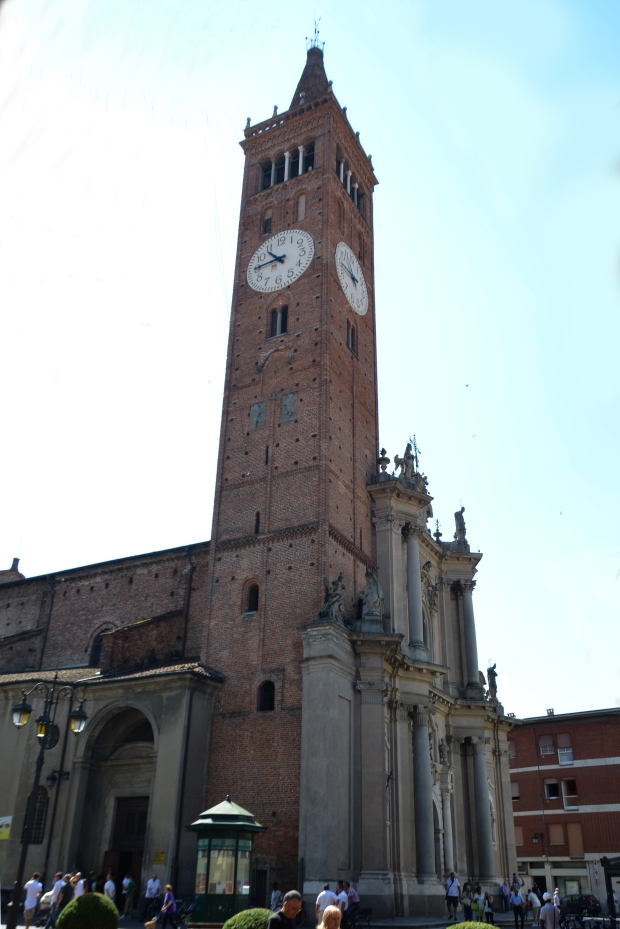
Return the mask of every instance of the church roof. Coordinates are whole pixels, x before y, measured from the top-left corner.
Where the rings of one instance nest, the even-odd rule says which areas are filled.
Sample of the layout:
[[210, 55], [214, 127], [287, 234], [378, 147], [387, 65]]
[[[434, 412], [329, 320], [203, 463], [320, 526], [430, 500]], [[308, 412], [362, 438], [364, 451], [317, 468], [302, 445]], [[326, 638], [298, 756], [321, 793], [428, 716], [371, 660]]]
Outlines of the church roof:
[[324, 66], [322, 49], [315, 46], [308, 49], [306, 63], [290, 105], [291, 109], [300, 105], [302, 92], [304, 95], [303, 102], [308, 103], [314, 101], [327, 93], [330, 89]]

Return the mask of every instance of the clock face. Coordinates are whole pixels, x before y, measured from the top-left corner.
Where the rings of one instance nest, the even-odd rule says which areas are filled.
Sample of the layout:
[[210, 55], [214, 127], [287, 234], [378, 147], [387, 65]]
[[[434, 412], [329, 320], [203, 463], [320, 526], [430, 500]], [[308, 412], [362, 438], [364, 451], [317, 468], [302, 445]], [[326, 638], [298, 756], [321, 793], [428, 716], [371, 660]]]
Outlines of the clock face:
[[368, 308], [368, 295], [365, 280], [359, 263], [351, 249], [345, 242], [341, 241], [337, 245], [335, 251], [335, 258], [337, 271], [341, 286], [351, 306], [358, 315], [366, 315]]
[[273, 235], [260, 246], [250, 260], [247, 270], [247, 281], [254, 290], [262, 292], [273, 292], [287, 287], [301, 276], [312, 260], [314, 253], [314, 242], [312, 237], [306, 230], [292, 229]]

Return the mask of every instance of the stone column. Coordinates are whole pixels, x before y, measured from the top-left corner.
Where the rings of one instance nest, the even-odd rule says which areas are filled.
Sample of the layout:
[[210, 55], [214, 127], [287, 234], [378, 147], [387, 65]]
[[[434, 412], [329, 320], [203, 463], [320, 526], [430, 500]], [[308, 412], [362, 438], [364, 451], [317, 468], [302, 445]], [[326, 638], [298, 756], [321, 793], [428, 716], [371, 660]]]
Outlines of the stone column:
[[472, 580], [461, 581], [461, 585], [463, 600], [463, 612], [464, 632], [467, 681], [468, 685], [473, 685], [479, 688], [480, 686], [478, 671], [478, 657], [475, 624], [473, 606], [472, 594], [476, 582]]
[[486, 745], [490, 739], [471, 739], [474, 749], [474, 790], [476, 810], [476, 821], [479, 867], [479, 874], [481, 878], [488, 878], [494, 875], [494, 855], [492, 837], [492, 829], [488, 785], [488, 780], [486, 756]]
[[342, 184], [344, 185], [344, 162], [345, 161], [341, 160], [339, 166], [339, 177]]
[[274, 187], [275, 183], [276, 167], [274, 158], [273, 160], [272, 158], [271, 173], [271, 180], [270, 187]]
[[357, 182], [354, 182], [353, 187], [353, 199], [356, 206], [358, 205], [358, 186], [359, 186]]
[[290, 153], [291, 152], [287, 151], [283, 153], [285, 158], [284, 175], [284, 181], [288, 180], [290, 176]]
[[351, 170], [347, 170], [346, 175], [347, 178], [346, 183], [346, 189], [348, 194], [352, 193], [351, 192], [351, 177], [352, 173]]
[[449, 786], [445, 785], [441, 789], [443, 826], [444, 836], [444, 867], [447, 874], [454, 870], [454, 858], [451, 809], [451, 790]]
[[435, 843], [432, 794], [433, 782], [429, 749], [428, 726], [428, 711], [423, 706], [415, 706], [412, 713], [413, 731], [413, 749], [414, 759], [413, 763], [414, 783], [414, 811], [417, 875], [419, 880], [436, 877], [435, 860]]
[[418, 535], [420, 531], [418, 527], [408, 524], [403, 533], [406, 540], [407, 550], [407, 592], [409, 623], [409, 646], [419, 653], [419, 657], [427, 657], [427, 651], [424, 640], [422, 597]]
[[300, 176], [304, 173], [304, 157], [305, 151], [303, 145], [298, 146], [299, 156], [299, 168], [298, 170]]

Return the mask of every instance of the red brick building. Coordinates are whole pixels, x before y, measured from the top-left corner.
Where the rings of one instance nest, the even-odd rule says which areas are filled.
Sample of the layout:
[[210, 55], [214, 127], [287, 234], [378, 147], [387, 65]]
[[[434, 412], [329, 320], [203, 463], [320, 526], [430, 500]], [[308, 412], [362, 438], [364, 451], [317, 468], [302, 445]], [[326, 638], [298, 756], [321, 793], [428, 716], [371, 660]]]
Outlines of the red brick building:
[[512, 725], [498, 699], [493, 668], [487, 689], [479, 669], [473, 601], [480, 554], [470, 551], [462, 509], [457, 515], [453, 542], [431, 534], [432, 498], [412, 445], [393, 458], [399, 473], [388, 473], [389, 456], [378, 448], [373, 219], [374, 168], [325, 74], [322, 50], [313, 46], [288, 110], [244, 129], [245, 161], [211, 542], [30, 579], [20, 577], [16, 564], [0, 581], [0, 730], [16, 769], [0, 771], [0, 816], [14, 817], [9, 840], [0, 843], [2, 882], [11, 882], [30, 785], [34, 741], [11, 727], [11, 709], [20, 690], [60, 673], [84, 694], [90, 722], [80, 740], [58, 741], [48, 750], [49, 766], [70, 773], [70, 788], [37, 788], [37, 838], [29, 857], [29, 868], [106, 867], [143, 874], [155, 868], [183, 894], [211, 885], [216, 895], [248, 893], [247, 859], [228, 872], [229, 857], [217, 855], [218, 878], [207, 872], [212, 855], [196, 858], [195, 837], [184, 827], [228, 794], [268, 829], [253, 842], [254, 890], [262, 903], [271, 879], [314, 895], [326, 880], [351, 879], [379, 915], [445, 911], [443, 879], [453, 868], [491, 885], [515, 867], [506, 735]]
[[551, 710], [546, 717], [525, 719], [510, 733], [510, 775], [519, 871], [526, 882], [535, 881], [541, 889], [552, 891], [557, 886], [562, 893], [592, 892], [604, 904], [606, 897], [603, 871], [600, 862], [601, 856], [616, 856], [620, 851], [620, 709], [606, 709], [590, 712], [556, 715]]

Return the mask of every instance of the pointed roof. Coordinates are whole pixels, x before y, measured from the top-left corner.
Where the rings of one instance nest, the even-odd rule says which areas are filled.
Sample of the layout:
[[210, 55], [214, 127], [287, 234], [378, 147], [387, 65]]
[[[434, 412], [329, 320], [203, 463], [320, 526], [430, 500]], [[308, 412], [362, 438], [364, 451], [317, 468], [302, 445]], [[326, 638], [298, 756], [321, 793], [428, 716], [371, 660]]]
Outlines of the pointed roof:
[[248, 811], [231, 801], [229, 793], [223, 802], [202, 813], [198, 820], [187, 827], [189, 830], [208, 831], [219, 828], [230, 828], [253, 832], [263, 832], [266, 828], [257, 823], [253, 815]]
[[330, 88], [324, 66], [322, 49], [316, 46], [308, 48], [306, 64], [290, 104], [291, 109], [300, 105], [301, 101], [301, 94], [304, 93], [304, 103], [312, 102], [327, 93]]

